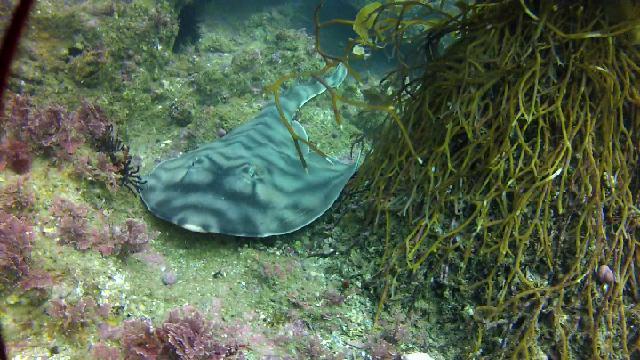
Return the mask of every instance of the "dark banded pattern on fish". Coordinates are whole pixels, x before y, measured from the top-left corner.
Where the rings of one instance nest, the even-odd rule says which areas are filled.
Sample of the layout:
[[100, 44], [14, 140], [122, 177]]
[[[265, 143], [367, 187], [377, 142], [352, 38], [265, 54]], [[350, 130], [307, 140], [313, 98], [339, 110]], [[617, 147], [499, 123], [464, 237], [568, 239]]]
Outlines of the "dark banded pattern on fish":
[[[262, 237], [292, 232], [312, 222], [329, 209], [357, 168], [357, 164], [344, 164], [336, 160], [326, 159], [313, 152], [306, 152], [305, 157], [308, 167], [307, 173], [302, 167], [289, 133], [280, 121], [277, 110], [272, 103], [260, 112], [258, 116], [235, 129], [221, 139], [200, 147], [177, 158], [163, 161], [145, 178], [146, 182], [141, 188], [141, 196], [148, 209], [156, 216], [191, 231], [253, 237]], [[324, 91], [326, 87], [317, 81], [294, 86], [282, 94], [280, 100], [285, 114], [288, 119], [306, 102]], [[346, 69], [340, 65], [325, 81], [331, 87], [338, 87], [346, 76]], [[295, 122], [294, 127], [299, 135], [307, 137], [301, 125]]]

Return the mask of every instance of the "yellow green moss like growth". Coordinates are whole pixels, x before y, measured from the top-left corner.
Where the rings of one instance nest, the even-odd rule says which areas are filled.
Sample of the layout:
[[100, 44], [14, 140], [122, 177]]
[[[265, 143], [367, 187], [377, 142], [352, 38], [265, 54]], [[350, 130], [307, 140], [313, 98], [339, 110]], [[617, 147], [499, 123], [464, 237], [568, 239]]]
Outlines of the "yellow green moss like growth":
[[[411, 139], [409, 143], [395, 121], [390, 121], [358, 174], [358, 183], [367, 190], [378, 214], [386, 219], [387, 235], [381, 266], [385, 281], [381, 304], [393, 300], [391, 289], [396, 280], [414, 272], [436, 273], [448, 268], [447, 285], [457, 288], [480, 305], [467, 309], [476, 321], [476, 340], [469, 356], [507, 355], [520, 359], [537, 357], [541, 353], [561, 358], [627, 358], [640, 355], [640, 320], [638, 274], [640, 268], [638, 190], [640, 127], [640, 55], [636, 35], [640, 26], [640, 9], [624, 1], [609, 6], [593, 0], [579, 3], [559, 1], [527, 2], [523, 0], [482, 3], [462, 7], [459, 15], [428, 22], [409, 17], [415, 7], [430, 7], [417, 1], [387, 2], [369, 13], [376, 21], [366, 21], [372, 41], [393, 43], [396, 48], [413, 33], [409, 28], [419, 23], [422, 44], [436, 44], [448, 34], [457, 38], [442, 52], [432, 52], [418, 79], [406, 81], [394, 104]], [[611, 269], [616, 280], [608, 283], [597, 277], [597, 269], [604, 265]], [[411, 68], [402, 61], [397, 76], [409, 75]]]

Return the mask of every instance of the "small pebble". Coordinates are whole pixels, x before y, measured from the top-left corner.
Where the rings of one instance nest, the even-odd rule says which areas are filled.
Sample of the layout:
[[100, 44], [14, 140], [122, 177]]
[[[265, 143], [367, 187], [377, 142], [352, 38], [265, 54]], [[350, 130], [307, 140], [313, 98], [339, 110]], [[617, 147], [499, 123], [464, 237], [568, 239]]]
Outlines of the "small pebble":
[[598, 269], [597, 273], [597, 277], [600, 282], [606, 284], [613, 284], [615, 280], [615, 276], [613, 272], [608, 265], [601, 265]]
[[162, 281], [164, 285], [172, 285], [176, 283], [177, 281], [177, 275], [175, 272], [171, 271], [165, 271], [162, 276]]
[[218, 137], [223, 137], [227, 134], [226, 130], [222, 128], [218, 128], [216, 132]]

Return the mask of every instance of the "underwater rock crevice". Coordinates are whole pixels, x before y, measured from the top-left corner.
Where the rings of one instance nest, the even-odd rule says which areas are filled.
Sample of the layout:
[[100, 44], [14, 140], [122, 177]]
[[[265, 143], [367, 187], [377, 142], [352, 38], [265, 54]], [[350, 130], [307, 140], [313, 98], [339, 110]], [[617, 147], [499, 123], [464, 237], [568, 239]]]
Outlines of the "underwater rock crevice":
[[198, 16], [201, 12], [202, 8], [210, 1], [206, 0], [196, 0], [186, 4], [179, 9], [178, 14], [178, 20], [179, 26], [178, 33], [174, 41], [172, 52], [175, 53], [179, 53], [184, 50], [187, 46], [195, 44], [200, 39], [201, 35], [200, 31], [198, 27], [200, 20]]

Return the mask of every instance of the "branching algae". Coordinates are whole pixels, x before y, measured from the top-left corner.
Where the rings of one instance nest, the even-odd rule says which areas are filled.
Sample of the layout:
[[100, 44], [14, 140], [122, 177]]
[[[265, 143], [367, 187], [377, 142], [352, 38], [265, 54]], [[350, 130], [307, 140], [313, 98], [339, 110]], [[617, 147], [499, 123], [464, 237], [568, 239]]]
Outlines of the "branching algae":
[[[447, 268], [446, 286], [457, 288], [477, 305], [468, 310], [475, 320], [476, 337], [468, 356], [507, 356], [520, 359], [545, 355], [555, 358], [628, 358], [640, 356], [640, 322], [638, 270], [640, 266], [638, 190], [640, 127], [640, 54], [637, 42], [640, 31], [640, 8], [625, 0], [609, 5], [595, 1], [578, 2], [521, 0], [485, 2], [460, 6], [456, 15], [421, 1], [376, 2], [363, 8], [355, 21], [335, 20], [317, 27], [341, 24], [351, 25], [359, 37], [348, 45], [347, 54], [357, 46], [393, 48], [400, 66], [387, 80], [394, 80], [398, 89], [393, 107], [400, 117], [389, 121], [357, 175], [357, 185], [367, 190], [367, 200], [374, 202], [376, 213], [386, 219], [386, 250], [380, 261], [384, 282], [380, 306], [395, 299], [390, 285], [417, 273], [435, 273]], [[401, 51], [405, 45], [423, 50], [423, 63], [411, 64]], [[323, 55], [327, 61], [347, 61], [346, 57]]]

